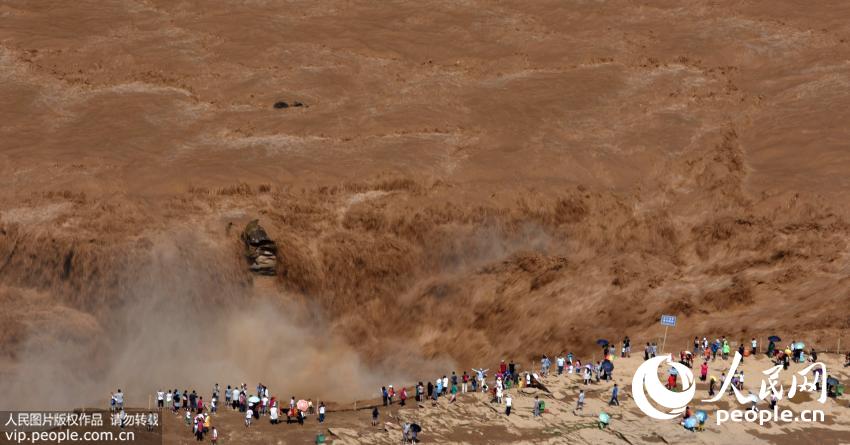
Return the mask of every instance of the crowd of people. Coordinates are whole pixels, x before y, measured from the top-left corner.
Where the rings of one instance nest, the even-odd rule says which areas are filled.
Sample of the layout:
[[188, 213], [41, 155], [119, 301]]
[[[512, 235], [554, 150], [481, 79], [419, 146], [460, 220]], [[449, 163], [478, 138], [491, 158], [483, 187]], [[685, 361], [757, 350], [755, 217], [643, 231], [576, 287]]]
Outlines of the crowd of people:
[[[268, 387], [260, 382], [257, 386], [255, 392], [249, 392], [247, 384], [229, 385], [223, 389], [216, 382], [207, 401], [194, 390], [183, 390], [182, 394], [178, 389], [164, 391], [159, 389], [156, 394], [156, 402], [159, 409], [169, 409], [177, 416], [182, 416], [187, 427], [191, 425], [193, 434], [198, 441], [203, 441], [208, 433], [212, 444], [217, 443], [218, 433], [216, 427], [212, 425], [213, 417], [218, 411], [223, 399], [224, 406], [229, 410], [240, 413], [243, 417], [245, 427], [249, 428], [256, 422], [267, 417], [270, 424], [279, 424], [284, 415], [288, 424], [296, 423], [303, 425], [308, 416], [317, 415], [317, 423], [324, 423], [327, 411], [324, 402], [319, 402], [318, 406], [314, 405], [312, 399], [296, 401], [294, 395], [290, 398], [288, 406], [282, 405], [280, 400], [270, 394]], [[113, 410], [123, 408], [123, 394], [120, 389], [112, 397]]]
[[[616, 357], [627, 358], [631, 356], [631, 339], [624, 337], [621, 346], [602, 340], [598, 342], [602, 346], [601, 357], [583, 361], [571, 352], [566, 351], [556, 355], [553, 360], [547, 355], [541, 356], [539, 369], [520, 370], [520, 366], [513, 361], [502, 360], [491, 374], [489, 368], [473, 368], [469, 371], [452, 372], [424, 382], [420, 381], [410, 389], [418, 407], [424, 407], [427, 402], [436, 407], [442, 397], [446, 399], [448, 404], [456, 403], [458, 395], [470, 392], [487, 394], [490, 403], [504, 406], [504, 416], [511, 416], [515, 402], [510, 392], [513, 388], [539, 387], [543, 378], [553, 376], [576, 375], [586, 388], [580, 388], [573, 413], [579, 415], [583, 413], [587, 388], [613, 379], [613, 362]], [[227, 385], [223, 390], [216, 382], [207, 400], [193, 390], [161, 390], [156, 393], [157, 406], [183, 416], [186, 426], [191, 428], [198, 441], [203, 441], [207, 434], [214, 445], [218, 438], [218, 432], [212, 422], [222, 402], [231, 411], [242, 413], [245, 429], [266, 417], [271, 424], [279, 424], [286, 415], [286, 423], [303, 425], [309, 416], [317, 415], [316, 421], [323, 424], [327, 412], [325, 404], [321, 401], [316, 408], [311, 399], [299, 400], [292, 396], [286, 405], [270, 393], [269, 388], [261, 383], [251, 392], [245, 383], [236, 386]], [[709, 363], [718, 360], [728, 360], [734, 351], [739, 352], [741, 360], [759, 353], [759, 343], [754, 337], [748, 342], [740, 341], [734, 350], [726, 336], [710, 341], [705, 337], [694, 337], [692, 349], [681, 351], [678, 355], [679, 362], [693, 369], [698, 357], [703, 358], [699, 368], [699, 379], [708, 383], [708, 396], [714, 396], [717, 390], [718, 378], [708, 375]], [[777, 346], [778, 338], [771, 337], [764, 353], [778, 365], [782, 364], [786, 370], [791, 362], [817, 361], [817, 351], [813, 348], [806, 352], [802, 343], [793, 341], [783, 350]], [[395, 404], [404, 407], [408, 401], [408, 388], [402, 385], [398, 390], [391, 384], [380, 388], [380, 404], [372, 407], [372, 425], [378, 425], [380, 414], [379, 406], [390, 407]], [[409, 443], [416, 443], [421, 428], [416, 422], [404, 422], [402, 426], [403, 439]], [[731, 377], [728, 392], [743, 391], [745, 378], [743, 370], [737, 369]], [[111, 396], [111, 411], [122, 411], [125, 402], [123, 393], [120, 389]], [[546, 414], [546, 403], [535, 395], [531, 415], [537, 418]], [[616, 382], [610, 388], [609, 406], [620, 406], [620, 386]], [[658, 356], [656, 342], [646, 342], [644, 349], [644, 360]], [[666, 387], [674, 391], [678, 383], [678, 373], [672, 367], [668, 372]], [[681, 420], [687, 429], [694, 414], [688, 406]], [[606, 427], [610, 417], [602, 411], [599, 423], [600, 427]], [[778, 403], [774, 394], [769, 401], [771, 408]], [[718, 381], [725, 382], [728, 376], [724, 372]], [[850, 353], [847, 354], [845, 367], [850, 365]]]

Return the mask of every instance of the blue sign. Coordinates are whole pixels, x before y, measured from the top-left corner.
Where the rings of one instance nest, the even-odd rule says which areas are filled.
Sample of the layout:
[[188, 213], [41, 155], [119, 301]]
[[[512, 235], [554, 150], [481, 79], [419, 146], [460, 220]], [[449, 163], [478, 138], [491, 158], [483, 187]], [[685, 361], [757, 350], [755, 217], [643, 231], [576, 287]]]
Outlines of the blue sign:
[[671, 327], [675, 327], [677, 319], [677, 317], [673, 315], [662, 315], [660, 320], [661, 324], [662, 325]]

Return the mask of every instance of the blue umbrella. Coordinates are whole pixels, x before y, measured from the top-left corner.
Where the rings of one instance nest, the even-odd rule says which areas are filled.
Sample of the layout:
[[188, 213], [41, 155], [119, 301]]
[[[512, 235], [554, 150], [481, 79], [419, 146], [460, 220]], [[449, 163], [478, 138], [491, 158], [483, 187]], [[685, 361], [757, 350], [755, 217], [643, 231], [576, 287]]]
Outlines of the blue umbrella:
[[704, 424], [708, 417], [708, 415], [705, 411], [701, 410], [698, 410], [695, 415], [700, 424]]
[[692, 430], [696, 427], [698, 422], [696, 418], [694, 417], [688, 417], [684, 422], [684, 427], [687, 429]]
[[612, 372], [614, 368], [614, 367], [612, 362], [608, 360], [604, 360], [601, 364], [601, 366], [602, 370], [608, 373]]
[[608, 424], [610, 420], [610, 416], [606, 413], [605, 412], [601, 412], [599, 415], [599, 421], [604, 424]]
[[781, 340], [782, 339], [778, 336], [775, 335], [768, 337], [768, 340], [774, 342], [780, 342]]
[[596, 343], [601, 346], [604, 346], [609, 344], [609, 341], [605, 339], [598, 339]]
[[670, 375], [677, 376], [678, 374], [678, 372], [676, 368], [672, 368], [671, 366], [669, 373]]
[[805, 343], [801, 342], [798, 342], [794, 345], [796, 349], [804, 349], [805, 347]]

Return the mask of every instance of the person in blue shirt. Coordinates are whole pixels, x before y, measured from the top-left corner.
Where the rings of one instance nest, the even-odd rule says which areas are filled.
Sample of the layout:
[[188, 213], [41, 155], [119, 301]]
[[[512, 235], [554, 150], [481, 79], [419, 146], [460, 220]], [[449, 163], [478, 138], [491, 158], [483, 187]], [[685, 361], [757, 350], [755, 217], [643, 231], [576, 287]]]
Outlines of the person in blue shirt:
[[612, 390], [612, 394], [611, 398], [609, 402], [609, 406], [614, 405], [619, 406], [618, 396], [619, 390], [618, 385], [615, 383]]

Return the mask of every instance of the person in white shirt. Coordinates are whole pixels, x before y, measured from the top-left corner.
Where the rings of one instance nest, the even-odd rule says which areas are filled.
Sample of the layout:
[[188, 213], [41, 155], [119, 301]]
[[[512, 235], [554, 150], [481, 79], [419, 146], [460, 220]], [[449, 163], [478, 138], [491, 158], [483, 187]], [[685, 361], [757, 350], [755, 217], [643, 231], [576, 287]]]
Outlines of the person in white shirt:
[[272, 424], [275, 424], [279, 423], [279, 409], [277, 405], [277, 403], [270, 408], [270, 420]]
[[118, 393], [115, 393], [116, 406], [118, 410], [122, 410], [124, 405], [124, 395], [120, 388], [117, 392]]
[[511, 397], [508, 393], [505, 398], [505, 402], [506, 408], [505, 413], [508, 417], [509, 416], [511, 411], [512, 405], [512, 399]]
[[253, 409], [249, 407], [246, 411], [245, 420], [245, 425], [246, 427], [250, 427], [253, 417]]
[[496, 395], [497, 403], [501, 404], [502, 402], [503, 390], [501, 386], [497, 386], [496, 389]]
[[240, 397], [239, 389], [237, 388], [233, 388], [232, 393], [231, 399], [232, 401], [232, 407], [233, 409], [237, 409]]
[[320, 402], [319, 409], [319, 422], [323, 424], [325, 417], [326, 408], [323, 402]]
[[576, 413], [581, 412], [583, 411], [583, 407], [585, 402], [585, 394], [583, 390], [580, 390], [578, 397], [576, 409]]
[[157, 404], [158, 408], [163, 408], [164, 404], [164, 392], [160, 390], [158, 391], [157, 392]]

